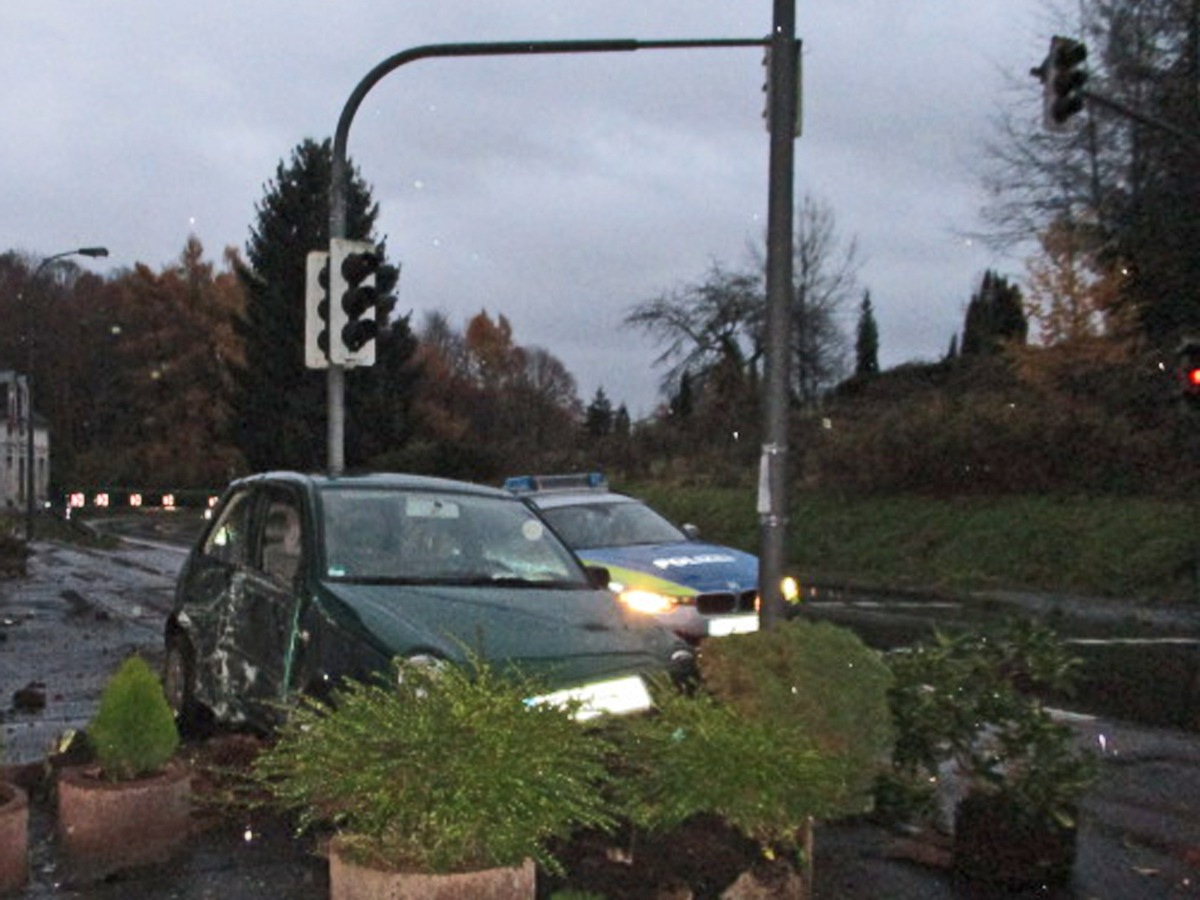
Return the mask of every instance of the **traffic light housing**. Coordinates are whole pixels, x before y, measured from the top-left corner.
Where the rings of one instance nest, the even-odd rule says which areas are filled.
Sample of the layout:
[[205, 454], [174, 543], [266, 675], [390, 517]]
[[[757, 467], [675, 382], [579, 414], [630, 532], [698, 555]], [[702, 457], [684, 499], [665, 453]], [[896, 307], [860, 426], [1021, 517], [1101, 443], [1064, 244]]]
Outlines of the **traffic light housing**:
[[1051, 40], [1050, 51], [1042, 66], [1032, 71], [1043, 82], [1043, 121], [1046, 128], [1052, 131], [1063, 131], [1069, 119], [1082, 110], [1085, 102], [1085, 87], [1087, 80], [1087, 73], [1082, 67], [1087, 57], [1087, 48], [1082, 42], [1055, 35]]
[[371, 242], [335, 238], [331, 242], [330, 261], [331, 294], [330, 363], [347, 367], [374, 365], [375, 359], [375, 346], [380, 324], [386, 317], [395, 299], [385, 295], [386, 287], [395, 280], [395, 269], [384, 265], [382, 251]]
[[1194, 406], [1200, 407], [1200, 339], [1193, 338], [1184, 340], [1177, 352], [1177, 364], [1176, 368], [1180, 392], [1186, 402]]
[[[775, 74], [773, 68], [773, 46], [771, 36], [767, 36], [764, 40], [762, 61], [764, 76], [762, 89], [764, 100], [762, 115], [767, 132], [772, 132]], [[801, 41], [796, 41], [794, 45], [795, 55], [794, 73], [795, 79], [795, 118], [793, 126], [793, 136], [801, 137], [803, 124], [803, 99], [802, 46]]]
[[329, 362], [330, 336], [330, 280], [329, 253], [320, 251], [313, 251], [308, 254], [306, 260], [305, 323], [305, 363], [307, 368], [314, 369], [328, 368]]

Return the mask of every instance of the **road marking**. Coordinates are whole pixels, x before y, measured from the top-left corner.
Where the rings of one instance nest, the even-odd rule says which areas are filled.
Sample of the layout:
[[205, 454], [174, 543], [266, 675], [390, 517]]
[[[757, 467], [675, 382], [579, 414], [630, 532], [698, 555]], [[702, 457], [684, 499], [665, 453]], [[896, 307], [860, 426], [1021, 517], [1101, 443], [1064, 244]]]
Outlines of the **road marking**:
[[1073, 644], [1091, 646], [1119, 645], [1138, 646], [1165, 646], [1169, 645], [1186, 646], [1200, 646], [1200, 639], [1184, 637], [1140, 637], [1138, 638], [1067, 638], [1064, 642]]

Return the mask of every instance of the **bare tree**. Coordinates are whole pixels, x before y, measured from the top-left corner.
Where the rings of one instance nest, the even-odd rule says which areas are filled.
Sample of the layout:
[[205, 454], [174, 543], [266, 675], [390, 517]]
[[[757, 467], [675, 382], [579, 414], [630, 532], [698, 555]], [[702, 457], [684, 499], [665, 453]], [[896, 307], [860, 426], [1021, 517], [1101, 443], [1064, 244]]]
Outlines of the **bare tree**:
[[665, 346], [654, 364], [669, 366], [662, 380], [664, 392], [675, 393], [684, 379], [702, 381], [721, 364], [731, 365], [753, 378], [759, 365], [762, 353], [760, 335], [764, 301], [762, 277], [757, 274], [732, 271], [713, 261], [703, 281], [684, 285], [633, 307], [624, 319], [625, 325], [641, 329]]
[[1193, 250], [1200, 239], [1200, 140], [1181, 140], [1179, 134], [1200, 134], [1200, 0], [1097, 0], [1059, 17], [1061, 33], [1077, 35], [1088, 44], [1089, 89], [1137, 114], [1119, 113], [1103, 103], [1090, 102], [1065, 133], [1046, 133], [1041, 124], [1039, 85], [1022, 72], [1019, 82], [1022, 100], [1000, 114], [992, 139], [985, 145], [983, 183], [990, 198], [983, 211], [989, 243], [1010, 249], [1026, 244], [1039, 256], [1035, 243], [1046, 235], [1071, 233], [1073, 247], [1090, 257], [1088, 265], [1098, 272], [1120, 273], [1123, 282], [1112, 311], [1126, 317], [1133, 313], [1151, 342], [1165, 346], [1183, 329], [1200, 327], [1200, 302], [1194, 287], [1200, 277], [1200, 261]]
[[[731, 371], [740, 371], [750, 387], [758, 384], [765, 346], [765, 250], [760, 246], [752, 249], [753, 272], [735, 271], [714, 262], [702, 282], [688, 284], [633, 307], [624, 319], [626, 325], [644, 330], [664, 347], [655, 364], [668, 366], [662, 385], [669, 395], [677, 391], [686, 380], [693, 391], [720, 373], [722, 383], [728, 387]], [[845, 373], [848, 343], [837, 322], [838, 313], [857, 295], [858, 250], [854, 239], [843, 245], [837, 232], [833, 211], [828, 205], [807, 195], [798, 209], [794, 254], [794, 288], [791, 306], [792, 392], [797, 401], [808, 405]]]
[[848, 350], [847, 338], [838, 325], [837, 317], [844, 307], [852, 302], [858, 291], [857, 273], [861, 266], [856, 239], [842, 243], [831, 206], [806, 194], [797, 213], [794, 254], [794, 292], [792, 304], [792, 380], [794, 393], [802, 405], [809, 406], [817, 401], [821, 392], [845, 375]]

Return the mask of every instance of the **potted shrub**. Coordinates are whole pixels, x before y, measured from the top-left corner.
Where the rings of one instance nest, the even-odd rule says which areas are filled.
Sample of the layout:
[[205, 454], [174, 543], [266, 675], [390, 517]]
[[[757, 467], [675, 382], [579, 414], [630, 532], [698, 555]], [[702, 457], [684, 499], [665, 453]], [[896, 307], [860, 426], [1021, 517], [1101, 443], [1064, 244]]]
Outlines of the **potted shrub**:
[[58, 840], [65, 854], [70, 875], [76, 878], [100, 878], [122, 869], [166, 860], [186, 839], [190, 818], [190, 771], [175, 755], [180, 740], [175, 720], [163, 694], [158, 676], [140, 656], [126, 658], [106, 684], [97, 711], [86, 732], [95, 761], [61, 769], [57, 780]]
[[892, 737], [887, 697], [892, 676], [882, 658], [847, 630], [831, 624], [796, 620], [762, 631], [706, 642], [699, 659], [701, 682], [694, 693], [660, 692], [658, 714], [617, 723], [623, 769], [614, 781], [629, 819], [637, 826], [661, 834], [698, 815], [714, 815], [759, 844], [762, 860], [748, 875], [766, 895], [795, 896], [810, 879], [812, 820], [861, 812], [871, 806], [874, 777], [886, 767]]
[[28, 796], [22, 788], [8, 781], [0, 781], [0, 894], [16, 891], [24, 887], [28, 879]]
[[[28, 796], [22, 788], [9, 780], [4, 770], [0, 770], [0, 894], [15, 891], [23, 887], [28, 879]], [[0, 733], [0, 759], [4, 754], [4, 744]]]
[[537, 862], [552, 870], [558, 866], [546, 846], [579, 826], [604, 827], [609, 823], [603, 792], [607, 745], [594, 730], [573, 719], [573, 707], [528, 702], [542, 692], [536, 683], [515, 674], [501, 674], [476, 658], [466, 667], [436, 667], [398, 660], [391, 676], [367, 683], [346, 681], [326, 703], [305, 696], [292, 711], [273, 744], [254, 760], [254, 778], [282, 807], [298, 812], [301, 828], [327, 823], [337, 830], [330, 844], [331, 895], [335, 898], [460, 896], [509, 898], [534, 897]]
[[[1069, 728], [1053, 719], [1041, 697], [1069, 692], [1079, 663], [1049, 629], [1025, 619], [988, 632], [951, 635], [936, 633], [933, 640], [891, 655], [895, 683], [890, 699], [897, 733], [892, 769], [879, 785], [880, 806], [953, 830], [954, 869], [965, 878], [1013, 887], [1064, 883], [1070, 877], [1075, 851], [1078, 801], [1096, 771], [1093, 757], [1077, 748]], [[949, 779], [955, 783], [939, 808], [935, 791]]]

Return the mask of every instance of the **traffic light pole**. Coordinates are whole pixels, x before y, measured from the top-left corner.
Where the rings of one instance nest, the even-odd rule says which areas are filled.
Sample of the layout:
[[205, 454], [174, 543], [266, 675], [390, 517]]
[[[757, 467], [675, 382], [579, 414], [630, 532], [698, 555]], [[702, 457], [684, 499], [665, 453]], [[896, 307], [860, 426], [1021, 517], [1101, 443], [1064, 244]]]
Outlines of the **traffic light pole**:
[[[347, 146], [350, 127], [359, 107], [371, 89], [388, 74], [405, 64], [428, 58], [564, 54], [608, 52], [630, 52], [645, 49], [682, 49], [744, 47], [763, 47], [773, 39], [710, 39], [653, 41], [645, 42], [629, 39], [600, 40], [438, 44], [410, 48], [382, 61], [363, 78], [351, 93], [342, 110], [334, 136], [330, 191], [330, 239], [346, 238], [348, 179]], [[331, 362], [327, 371], [327, 404], [328, 426], [327, 467], [331, 477], [344, 473], [345, 367]], [[776, 8], [785, 5], [785, 0], [776, 0]], [[794, 14], [793, 10], [792, 31], [794, 43]], [[791, 6], [795, 0], [786, 0], [786, 5]], [[790, 230], [786, 240], [790, 249]], [[791, 114], [794, 122], [794, 103]]]
[[760, 465], [757, 509], [760, 519], [759, 619], [764, 630], [781, 622], [784, 616], [782, 591], [787, 515], [788, 410], [790, 358], [790, 311], [793, 289], [794, 144], [796, 131], [798, 82], [795, 0], [775, 0], [769, 73], [771, 85], [768, 122], [770, 137], [767, 259], [767, 337], [764, 441]]
[[1081, 93], [1085, 100], [1096, 105], [1104, 107], [1118, 114], [1152, 128], [1157, 129], [1172, 135], [1192, 145], [1194, 149], [1200, 148], [1200, 135], [1186, 130], [1153, 116], [1139, 111], [1114, 99], [1084, 88]]

